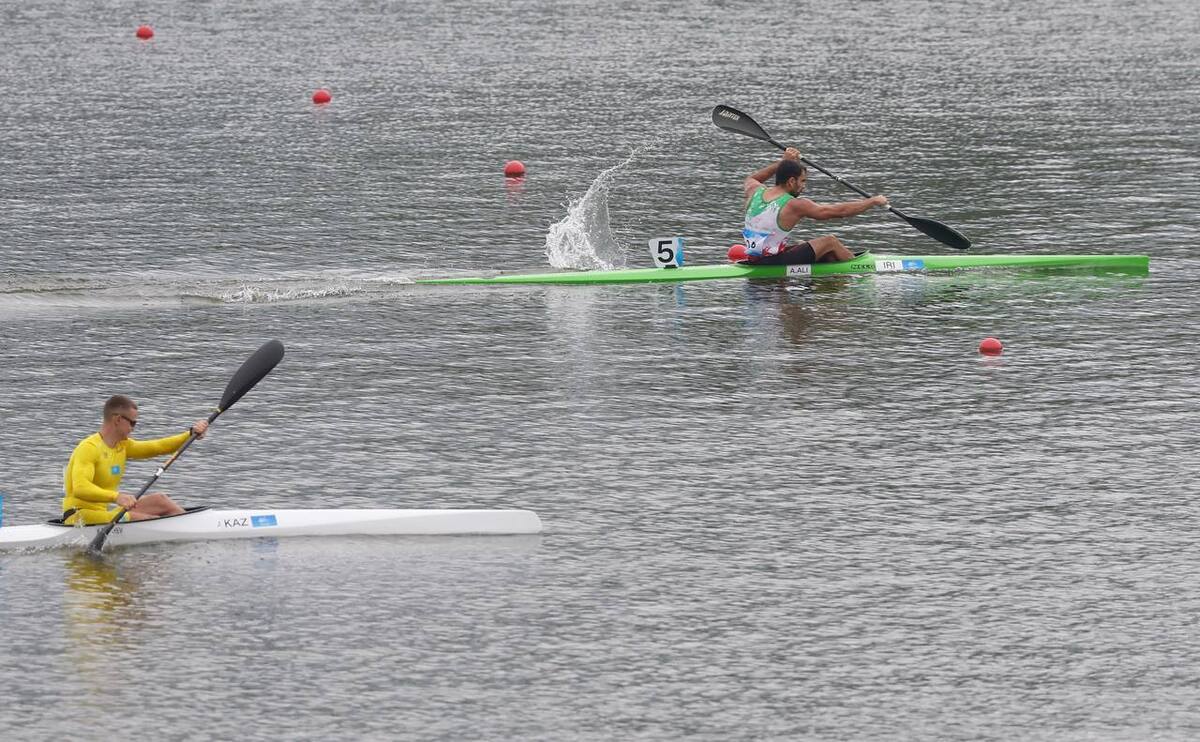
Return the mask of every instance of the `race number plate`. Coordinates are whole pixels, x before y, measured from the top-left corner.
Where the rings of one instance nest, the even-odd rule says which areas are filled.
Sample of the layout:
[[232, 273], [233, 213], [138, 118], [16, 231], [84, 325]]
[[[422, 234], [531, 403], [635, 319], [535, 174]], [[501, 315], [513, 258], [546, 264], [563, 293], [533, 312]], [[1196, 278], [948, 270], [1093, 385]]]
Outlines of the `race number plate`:
[[670, 238], [658, 238], [649, 240], [649, 246], [652, 259], [657, 268], [674, 268], [683, 266], [683, 253], [684, 241], [682, 237], [674, 237]]

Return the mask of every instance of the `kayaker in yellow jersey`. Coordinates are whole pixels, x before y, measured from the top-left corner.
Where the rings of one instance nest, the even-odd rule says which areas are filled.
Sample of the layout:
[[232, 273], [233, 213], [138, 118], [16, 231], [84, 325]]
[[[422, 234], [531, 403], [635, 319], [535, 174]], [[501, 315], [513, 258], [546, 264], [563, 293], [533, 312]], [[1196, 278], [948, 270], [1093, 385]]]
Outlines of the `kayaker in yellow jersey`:
[[101, 428], [98, 432], [82, 440], [73, 451], [64, 474], [63, 521], [68, 524], [96, 524], [110, 522], [119, 508], [125, 508], [127, 513], [123, 520], [143, 520], [185, 512], [180, 506], [163, 493], [148, 493], [139, 499], [118, 490], [125, 468], [126, 459], [145, 459], [172, 453], [179, 449], [193, 431], [201, 438], [208, 428], [207, 420], [201, 419], [185, 431], [174, 436], [146, 441], [133, 440], [130, 436], [138, 422], [138, 406], [131, 398], [116, 394], [105, 403]]
[[[745, 207], [745, 224], [743, 235], [745, 251], [742, 261], [760, 265], [798, 264], [850, 260], [855, 256], [835, 235], [827, 235], [794, 242], [791, 233], [804, 218], [821, 221], [858, 215], [876, 206], [888, 207], [887, 197], [879, 195], [866, 199], [834, 204], [818, 204], [808, 198], [798, 198], [807, 181], [807, 170], [800, 161], [800, 151], [788, 147], [780, 160], [753, 173], [744, 181]], [[765, 186], [765, 181], [774, 175], [775, 186]]]

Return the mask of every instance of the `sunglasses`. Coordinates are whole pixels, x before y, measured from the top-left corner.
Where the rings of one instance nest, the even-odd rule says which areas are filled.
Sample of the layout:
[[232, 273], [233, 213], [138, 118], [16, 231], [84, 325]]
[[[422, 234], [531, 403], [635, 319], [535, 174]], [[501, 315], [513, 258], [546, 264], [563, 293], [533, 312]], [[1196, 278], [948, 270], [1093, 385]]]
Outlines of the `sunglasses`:
[[118, 413], [118, 416], [124, 419], [130, 425], [131, 429], [136, 428], [137, 423], [138, 421], [129, 417], [124, 414]]

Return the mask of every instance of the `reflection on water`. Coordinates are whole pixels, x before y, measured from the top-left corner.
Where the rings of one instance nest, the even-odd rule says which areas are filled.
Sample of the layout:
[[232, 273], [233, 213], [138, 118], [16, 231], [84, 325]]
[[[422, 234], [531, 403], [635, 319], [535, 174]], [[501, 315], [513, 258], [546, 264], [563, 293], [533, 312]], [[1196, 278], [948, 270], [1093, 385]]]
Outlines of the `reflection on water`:
[[521, 177], [505, 177], [504, 186], [507, 200], [510, 205], [516, 205], [520, 203], [525, 187], [525, 179], [522, 175]]
[[112, 703], [109, 686], [121, 672], [112, 666], [124, 660], [123, 655], [145, 640], [145, 599], [136, 569], [122, 569], [119, 562], [73, 549], [64, 561], [64, 592], [61, 605], [63, 630], [66, 641], [67, 664], [73, 676], [72, 685], [78, 690], [72, 694], [71, 709], [84, 715], [99, 712]]
[[103, 555], [95, 556], [84, 550], [71, 550], [65, 561], [63, 608], [67, 633], [84, 658], [96, 650], [107, 651], [120, 649], [125, 643], [130, 628], [146, 620], [140, 608], [141, 586], [137, 569], [122, 569], [120, 561]]
[[[872, 333], [879, 337], [898, 329], [898, 325], [924, 324], [921, 313], [934, 318], [968, 320], [979, 315], [979, 309], [998, 302], [1036, 304], [1042, 306], [1066, 305], [1081, 311], [1090, 304], [1110, 305], [1128, 300], [1144, 289], [1148, 277], [1114, 273], [1072, 273], [966, 271], [938, 275], [916, 274], [746, 282], [742, 295], [749, 305], [743, 321], [757, 332], [765, 322], [777, 322], [784, 337], [795, 346], [809, 342], [824, 329], [836, 325], [852, 331], [856, 326], [870, 332], [860, 334], [866, 347], [875, 344], [864, 339]], [[774, 307], [772, 312], [764, 313], [762, 307]]]

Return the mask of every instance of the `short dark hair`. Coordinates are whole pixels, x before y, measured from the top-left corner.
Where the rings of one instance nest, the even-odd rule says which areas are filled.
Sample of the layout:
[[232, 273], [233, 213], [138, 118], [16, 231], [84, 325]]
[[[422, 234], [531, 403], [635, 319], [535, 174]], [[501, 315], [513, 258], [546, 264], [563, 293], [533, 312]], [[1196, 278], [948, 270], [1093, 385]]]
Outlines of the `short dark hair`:
[[112, 415], [117, 414], [130, 409], [137, 410], [137, 403], [126, 395], [114, 395], [107, 400], [104, 406], [103, 412], [103, 416], [105, 420]]
[[806, 167], [796, 160], [784, 159], [780, 163], [775, 173], [775, 185], [781, 185], [791, 178], [800, 176], [806, 174]]

